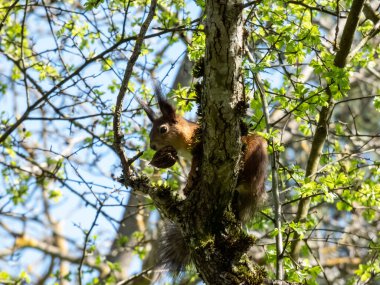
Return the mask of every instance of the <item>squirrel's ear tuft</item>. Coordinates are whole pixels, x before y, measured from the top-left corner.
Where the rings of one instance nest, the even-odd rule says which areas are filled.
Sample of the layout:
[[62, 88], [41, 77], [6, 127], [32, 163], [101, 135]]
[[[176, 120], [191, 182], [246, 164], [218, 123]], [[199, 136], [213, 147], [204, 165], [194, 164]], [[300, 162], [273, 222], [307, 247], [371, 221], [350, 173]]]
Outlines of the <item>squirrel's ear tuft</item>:
[[168, 102], [164, 96], [160, 87], [161, 86], [155, 85], [155, 92], [160, 109], [163, 116], [164, 117], [169, 120], [175, 122], [176, 120], [176, 111], [174, 107]]
[[147, 115], [150, 121], [153, 122], [157, 119], [157, 117], [153, 110], [142, 100], [139, 97], [135, 96], [136, 99]]

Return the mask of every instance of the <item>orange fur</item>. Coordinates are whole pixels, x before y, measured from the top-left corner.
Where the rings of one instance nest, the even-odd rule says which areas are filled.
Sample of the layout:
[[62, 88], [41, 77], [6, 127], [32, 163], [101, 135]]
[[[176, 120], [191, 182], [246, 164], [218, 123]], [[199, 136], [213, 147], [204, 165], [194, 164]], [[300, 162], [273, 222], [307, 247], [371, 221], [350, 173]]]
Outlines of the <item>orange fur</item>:
[[[264, 184], [265, 182], [266, 168], [268, 160], [267, 155], [267, 144], [264, 138], [256, 134], [246, 136], [242, 137], [242, 143], [245, 144], [244, 164], [239, 176], [237, 189], [239, 193], [238, 201], [239, 217], [242, 221], [247, 221], [252, 217], [260, 204], [262, 203], [266, 196]], [[194, 146], [193, 139], [198, 125], [185, 119], [180, 116], [176, 115], [174, 107], [167, 102], [162, 96], [158, 96], [158, 100], [162, 116], [158, 118], [152, 118], [153, 126], [150, 135], [150, 144], [152, 149], [157, 150], [167, 146], [171, 146], [175, 148], [179, 155], [189, 159], [191, 158], [191, 151]], [[191, 189], [199, 161], [197, 157], [193, 157], [191, 169], [185, 190], [185, 195]]]
[[[179, 116], [176, 116], [174, 123], [164, 117], [160, 117], [153, 122], [153, 126], [150, 135], [150, 142], [151, 148], [157, 150], [169, 145], [174, 147], [178, 151], [179, 155], [187, 158], [191, 157], [191, 152], [193, 143], [192, 138], [195, 131], [197, 127], [197, 124], [190, 122]], [[162, 134], [160, 132], [160, 127], [165, 126], [169, 129], [166, 133]]]

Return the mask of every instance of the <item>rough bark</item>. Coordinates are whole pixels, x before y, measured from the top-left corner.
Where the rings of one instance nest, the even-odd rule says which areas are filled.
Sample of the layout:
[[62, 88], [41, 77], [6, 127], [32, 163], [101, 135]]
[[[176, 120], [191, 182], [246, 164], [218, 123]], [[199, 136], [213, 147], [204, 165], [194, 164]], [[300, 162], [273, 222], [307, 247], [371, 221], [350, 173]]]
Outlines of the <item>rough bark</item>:
[[243, 102], [243, 89], [241, 77], [242, 45], [242, 23], [241, 4], [240, 0], [228, 1], [217, 1], [211, 0], [206, 3], [206, 12], [207, 16], [206, 27], [205, 86], [201, 104], [204, 118], [202, 125], [203, 144], [202, 179], [202, 186], [210, 190], [212, 196], [221, 195], [214, 204], [215, 208], [226, 205], [235, 187], [237, 174], [239, 169], [238, 162], [241, 149], [239, 124], [242, 112], [239, 112], [239, 102]]
[[242, 52], [243, 54], [242, 4], [241, 0], [211, 0], [206, 2], [206, 43], [204, 92], [201, 96], [202, 122], [201, 121], [200, 149], [196, 148], [200, 163], [187, 199], [181, 200], [169, 188], [162, 186], [153, 187], [146, 177], [134, 177], [124, 166], [124, 172], [126, 184], [135, 190], [149, 194], [161, 214], [174, 222], [180, 229], [190, 249], [192, 258], [201, 277], [208, 284], [262, 284], [265, 277], [265, 272], [254, 264], [245, 253], [253, 245], [254, 239], [244, 232], [232, 205], [240, 166], [239, 160], [242, 150], [240, 134], [240, 119], [245, 113], [245, 106], [241, 74]]
[[223, 0], [211, 0], [206, 2], [206, 12], [207, 16], [205, 29], [206, 36], [205, 75], [204, 91], [201, 97], [201, 107], [203, 116], [201, 122], [202, 133], [200, 138], [202, 147], [201, 152], [202, 157], [198, 172], [198, 176], [189, 196], [183, 206], [183, 220], [180, 224], [184, 234], [189, 242], [193, 260], [200, 275], [207, 284], [261, 284], [265, 275], [262, 271], [254, 266], [244, 253], [253, 243], [252, 238], [244, 233], [231, 210], [231, 205], [238, 175], [241, 150], [240, 135], [240, 120], [244, 112], [243, 89], [241, 77], [241, 65], [243, 48], [242, 29], [242, 3], [238, 0], [233, 1]]

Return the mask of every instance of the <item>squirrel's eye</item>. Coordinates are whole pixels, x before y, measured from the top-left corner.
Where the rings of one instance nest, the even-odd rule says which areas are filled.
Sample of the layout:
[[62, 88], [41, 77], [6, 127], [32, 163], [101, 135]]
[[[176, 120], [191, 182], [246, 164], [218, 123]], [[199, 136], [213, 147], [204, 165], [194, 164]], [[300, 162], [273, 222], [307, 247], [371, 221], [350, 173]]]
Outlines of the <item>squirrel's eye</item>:
[[167, 132], [168, 130], [167, 126], [161, 126], [159, 130], [160, 134], [163, 134]]

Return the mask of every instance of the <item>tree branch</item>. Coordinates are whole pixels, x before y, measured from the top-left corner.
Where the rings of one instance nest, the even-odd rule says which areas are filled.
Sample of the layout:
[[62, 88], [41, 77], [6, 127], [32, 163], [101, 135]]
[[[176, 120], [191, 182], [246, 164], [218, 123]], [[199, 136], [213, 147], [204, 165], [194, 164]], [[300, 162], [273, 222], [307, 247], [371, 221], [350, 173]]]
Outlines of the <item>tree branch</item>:
[[200, 96], [202, 113], [201, 126], [201, 151], [195, 150], [199, 159], [199, 169], [189, 196], [185, 201], [185, 219], [180, 225], [185, 236], [189, 237], [192, 241], [189, 245], [193, 260], [205, 284], [261, 284], [265, 275], [262, 269], [257, 268], [250, 259], [246, 256], [246, 252], [253, 243], [252, 237], [243, 232], [240, 224], [232, 215], [230, 206], [236, 186], [240, 166], [239, 162], [242, 150], [240, 130], [240, 121], [245, 112], [245, 106], [241, 73], [243, 47], [242, 10], [242, 2], [238, 0], [211, 0], [206, 2], [206, 44], [204, 82], [204, 91]]
[[311, 10], [312, 11], [318, 11], [324, 13], [341, 18], [345, 18], [345, 17], [340, 15], [340, 14], [333, 11], [328, 10], [322, 6], [311, 6], [307, 4], [297, 0], [295, 1], [292, 0], [284, 2], [288, 4], [299, 5], [306, 8]]
[[99, 271], [103, 275], [108, 274], [110, 270], [109, 267], [102, 264], [97, 265], [95, 260], [93, 261], [87, 258], [82, 261], [82, 257], [76, 257], [62, 253], [59, 248], [48, 243], [34, 239], [34, 238], [23, 235], [24, 236], [17, 237], [15, 243], [15, 248], [9, 251], [8, 255], [16, 250], [24, 248], [33, 248], [41, 251], [54, 257], [60, 258], [62, 260], [68, 261], [72, 263], [79, 264], [82, 262], [86, 265]]
[[[105, 57], [109, 53], [113, 51], [121, 45], [130, 41], [136, 40], [139, 36], [130, 36], [132, 37], [125, 38], [121, 40], [102, 52], [95, 56], [85, 60], [86, 61], [75, 70], [75, 71], [68, 75], [48, 91], [44, 92], [42, 97], [37, 100], [27, 108], [21, 117], [4, 131], [4, 132], [0, 137], [0, 144], [18, 127], [27, 119], [29, 115], [33, 110], [37, 109], [40, 104], [46, 101], [49, 97], [51, 95], [62, 87], [66, 83], [70, 80], [77, 76], [87, 67], [91, 64]], [[186, 30], [185, 26], [182, 26], [171, 29], [167, 29], [164, 31], [153, 33], [144, 37], [146, 39], [155, 37], [176, 31]], [[0, 52], [4, 53], [4, 51], [0, 47]], [[192, 23], [200, 21], [198, 19], [192, 22]], [[15, 59], [13, 60], [17, 62], [19, 60]]]
[[345, 68], [347, 58], [351, 48], [353, 40], [359, 21], [359, 17], [364, 5], [365, 0], [354, 0], [353, 2], [346, 22], [344, 28], [339, 45], [339, 49], [335, 57], [334, 61], [334, 65], [341, 68]]
[[[323, 106], [319, 114], [319, 119], [314, 137], [310, 154], [308, 161], [305, 175], [306, 178], [315, 179], [315, 174], [317, 173], [321, 155], [328, 134], [329, 122], [334, 107], [333, 96], [329, 88], [327, 87], [326, 92], [328, 96], [327, 106]], [[337, 53], [334, 60], [334, 65], [341, 68], [345, 67], [347, 58], [353, 41], [354, 34], [358, 25], [359, 20], [359, 16], [363, 7], [365, 0], [354, 0], [351, 7], [342, 35], [340, 43], [340, 48]], [[298, 206], [295, 222], [300, 222], [306, 218], [310, 207], [311, 198], [302, 198]], [[291, 250], [290, 254], [294, 261], [298, 260], [301, 247], [300, 235], [296, 233], [294, 235], [294, 240], [291, 244]]]
[[122, 164], [124, 176], [126, 177], [131, 174], [130, 167], [130, 163], [127, 158], [122, 146], [122, 141], [123, 135], [121, 131], [121, 118], [123, 103], [126, 92], [128, 88], [129, 81], [133, 71], [133, 68], [140, 54], [145, 35], [154, 16], [157, 3], [157, 0], [152, 0], [147, 17], [142, 25], [138, 36], [131, 56], [128, 62], [119, 93], [117, 97], [114, 115], [113, 125], [114, 135], [114, 141], [113, 145], [116, 152], [117, 152]]
[[8, 17], [8, 16], [12, 10], [16, 5], [19, 1], [20, 0], [15, 0], [10, 6], [6, 7], [7, 9], [7, 11], [4, 16], [0, 24], [0, 30], [1, 32], [2, 28]]
[[[281, 219], [282, 211], [282, 207], [280, 197], [279, 189], [278, 166], [276, 158], [277, 152], [274, 148], [274, 142], [272, 136], [269, 140], [269, 145], [271, 145], [273, 152], [271, 155], [272, 182], [272, 189], [274, 204], [275, 222], [275, 226], [279, 232], [276, 236], [276, 252], [277, 256], [276, 263], [276, 280], [284, 280], [283, 255], [283, 251], [282, 224]], [[267, 133], [270, 133], [270, 120], [268, 104], [265, 95], [265, 90], [261, 80], [258, 73], [254, 75], [260, 95], [263, 107], [263, 111], [265, 118]]]
[[[273, 195], [274, 205], [275, 219], [274, 217], [275, 226], [278, 230], [278, 234], [276, 236], [276, 251], [277, 255], [276, 266], [276, 280], [284, 280], [283, 257], [283, 241], [281, 228], [282, 228], [281, 216], [282, 212], [282, 208], [279, 191], [278, 171], [278, 167], [276, 159], [276, 155], [277, 153], [274, 149], [274, 143], [273, 138], [269, 138], [269, 145], [272, 145], [273, 152], [271, 156], [272, 182], [272, 191]], [[254, 80], [257, 86], [259, 91], [262, 104], [263, 112], [265, 117], [266, 127], [267, 132], [269, 135], [271, 125], [268, 104], [265, 95], [265, 89], [259, 74], [254, 74]], [[245, 51], [248, 57], [248, 59], [251, 63], [255, 62], [253, 57], [246, 45]]]
[[368, 35], [363, 38], [349, 54], [348, 53], [347, 59], [348, 61], [352, 59], [358, 51], [359, 51], [366, 45], [368, 41], [375, 37], [380, 31], [380, 21], [377, 21], [375, 25], [372, 30], [368, 33]]

